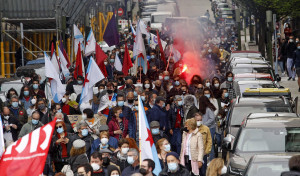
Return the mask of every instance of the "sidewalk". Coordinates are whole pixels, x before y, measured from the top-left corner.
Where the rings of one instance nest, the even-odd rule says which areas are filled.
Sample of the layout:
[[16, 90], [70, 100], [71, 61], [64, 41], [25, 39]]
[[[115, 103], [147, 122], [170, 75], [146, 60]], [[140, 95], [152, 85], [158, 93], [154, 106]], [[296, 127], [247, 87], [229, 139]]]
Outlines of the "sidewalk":
[[[282, 80], [278, 83], [282, 86], [286, 88], [289, 88], [293, 99], [298, 96], [300, 95], [300, 93], [298, 92], [298, 88], [297, 78], [298, 80], [297, 75], [295, 81], [292, 80], [288, 81], [288, 77], [286, 73], [284, 76], [281, 76], [283, 74], [278, 66], [278, 73], [281, 77], [281, 79]], [[246, 42], [245, 39], [244, 31], [241, 31], [241, 36], [242, 50], [254, 51], [258, 51], [258, 45], [255, 45], [255, 43], [250, 42], [250, 37], [248, 27], [246, 30]], [[298, 107], [297, 105], [298, 112], [296, 113], [299, 113], [300, 108], [300, 104], [298, 101]], [[273, 67], [275, 71], [275, 64]]]

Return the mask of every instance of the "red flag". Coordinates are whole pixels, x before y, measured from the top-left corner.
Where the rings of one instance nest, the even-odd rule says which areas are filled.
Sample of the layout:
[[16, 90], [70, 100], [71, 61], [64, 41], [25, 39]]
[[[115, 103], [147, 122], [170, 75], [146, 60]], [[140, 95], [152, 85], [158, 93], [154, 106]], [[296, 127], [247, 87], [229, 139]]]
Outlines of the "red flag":
[[1, 176], [37, 176], [42, 174], [47, 156], [53, 132], [55, 128], [56, 118], [53, 121], [39, 128], [24, 136], [17, 141], [10, 145], [6, 150], [1, 159], [0, 164], [0, 170]]
[[54, 46], [53, 41], [51, 44], [51, 56], [53, 56], [53, 53], [55, 49]]
[[83, 73], [82, 59], [80, 45], [80, 41], [78, 44], [78, 49], [76, 57], [76, 63], [74, 73], [74, 77], [76, 80], [78, 76], [83, 76], [82, 72]]
[[106, 55], [98, 44], [96, 44], [96, 62], [101, 71], [106, 78], [108, 76], [104, 62], [105, 60], [108, 56]]
[[165, 57], [163, 48], [161, 42], [158, 30], [157, 31], [157, 37], [158, 43], [160, 50], [161, 58], [166, 66], [167, 63]]
[[128, 70], [133, 66], [130, 56], [129, 51], [127, 45], [127, 43], [125, 43], [125, 50], [123, 64], [122, 71], [125, 77], [126, 76], [128, 75]]

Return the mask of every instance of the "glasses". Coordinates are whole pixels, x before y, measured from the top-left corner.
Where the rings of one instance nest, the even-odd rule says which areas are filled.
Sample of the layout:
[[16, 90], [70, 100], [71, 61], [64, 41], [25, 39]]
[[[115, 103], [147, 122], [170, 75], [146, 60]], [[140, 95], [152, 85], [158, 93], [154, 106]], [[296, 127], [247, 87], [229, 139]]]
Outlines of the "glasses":
[[56, 129], [64, 127], [62, 126], [57, 126]]

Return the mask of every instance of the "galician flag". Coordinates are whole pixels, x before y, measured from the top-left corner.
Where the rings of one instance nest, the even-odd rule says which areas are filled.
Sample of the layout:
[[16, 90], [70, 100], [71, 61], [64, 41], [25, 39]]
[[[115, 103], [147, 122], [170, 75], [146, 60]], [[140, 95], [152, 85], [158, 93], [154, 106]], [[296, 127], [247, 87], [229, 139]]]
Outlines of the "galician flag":
[[84, 82], [81, 95], [79, 104], [87, 102], [93, 98], [93, 86], [98, 82], [105, 78], [103, 74], [94, 60], [93, 57], [90, 57], [89, 65], [88, 66], [87, 71]]
[[54, 120], [47, 124], [39, 128], [35, 129], [35, 130], [16, 141], [7, 148], [1, 159], [0, 164], [0, 176], [37, 176], [42, 174], [47, 156], [52, 137], [55, 128], [56, 118]]
[[66, 77], [70, 75], [68, 68], [67, 69], [68, 64], [67, 60], [64, 55], [60, 48], [58, 46], [58, 52], [60, 60], [60, 64], [62, 71], [62, 72], [65, 78]]
[[116, 55], [114, 65], [114, 66], [116, 69], [116, 70], [121, 72], [122, 70], [122, 64], [118, 55], [117, 53]]
[[88, 56], [96, 52], [96, 42], [92, 29], [91, 29], [87, 39], [85, 51], [85, 56]]
[[45, 76], [49, 78], [50, 79], [51, 89], [52, 96], [55, 103], [58, 103], [62, 98], [65, 93], [65, 88], [61, 82], [61, 81], [59, 77], [59, 73], [57, 73], [53, 65], [50, 60], [48, 55], [44, 51], [45, 63]]
[[159, 175], [159, 174], [161, 171], [161, 167], [158, 156], [154, 141], [153, 140], [149, 125], [147, 119], [142, 101], [139, 95], [138, 99], [139, 99], [138, 109], [139, 119], [139, 141], [140, 157], [141, 155], [140, 161], [142, 161], [145, 159], [152, 159], [155, 163], [155, 168], [153, 172], [154, 174]]
[[81, 50], [82, 52], [84, 47], [83, 44], [84, 39], [82, 34], [76, 25], [74, 23], [73, 27], [74, 39], [74, 53], [77, 53], [78, 48], [78, 44], [81, 43]]
[[133, 52], [133, 56], [136, 57], [134, 66], [133, 71], [133, 75], [137, 75], [137, 70], [138, 66], [142, 66], [144, 74], [148, 73], [147, 72], [148, 66], [146, 54], [144, 42], [144, 40], [142, 36], [142, 28], [144, 28], [142, 24], [144, 23], [143, 21], [139, 20], [137, 27], [136, 35], [134, 43]]

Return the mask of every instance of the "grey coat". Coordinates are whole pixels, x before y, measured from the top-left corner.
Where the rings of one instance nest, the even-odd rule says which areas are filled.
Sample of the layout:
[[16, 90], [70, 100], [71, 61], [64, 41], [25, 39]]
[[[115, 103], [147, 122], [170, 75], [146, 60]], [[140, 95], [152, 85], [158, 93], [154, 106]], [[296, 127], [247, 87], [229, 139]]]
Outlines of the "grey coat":
[[27, 134], [28, 134], [38, 128], [43, 126], [43, 124], [39, 121], [40, 122], [36, 125], [32, 124], [32, 123], [31, 119], [30, 121], [23, 125], [23, 127], [22, 127], [20, 132], [18, 136], [18, 138], [20, 138], [26, 135]]

